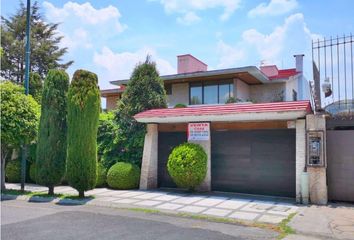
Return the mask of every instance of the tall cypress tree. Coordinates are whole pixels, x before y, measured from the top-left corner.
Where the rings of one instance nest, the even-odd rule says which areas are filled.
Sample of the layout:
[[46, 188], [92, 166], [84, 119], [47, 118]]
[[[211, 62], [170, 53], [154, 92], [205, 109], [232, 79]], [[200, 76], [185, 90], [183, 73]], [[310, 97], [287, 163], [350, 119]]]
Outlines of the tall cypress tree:
[[49, 187], [48, 194], [54, 194], [54, 186], [60, 183], [65, 171], [67, 143], [67, 94], [69, 83], [69, 76], [64, 70], [50, 70], [46, 79], [45, 79], [42, 98], [42, 105], [39, 129], [39, 134], [37, 146], [36, 163], [37, 168], [36, 175], [36, 179], [37, 183]]
[[98, 85], [97, 75], [93, 73], [83, 70], [77, 70], [74, 74], [73, 79], [70, 85], [68, 95], [68, 152], [66, 177], [70, 185], [78, 191], [80, 197], [84, 197], [84, 191], [92, 189], [95, 187], [97, 175], [97, 133], [100, 108], [100, 94]]

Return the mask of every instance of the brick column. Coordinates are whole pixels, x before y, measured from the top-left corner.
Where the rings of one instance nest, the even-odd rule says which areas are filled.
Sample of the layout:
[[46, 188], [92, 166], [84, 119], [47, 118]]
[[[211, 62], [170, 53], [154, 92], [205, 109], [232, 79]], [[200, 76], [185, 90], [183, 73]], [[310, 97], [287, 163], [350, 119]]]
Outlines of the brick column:
[[304, 171], [306, 163], [306, 129], [305, 120], [303, 119], [298, 119], [300, 120], [296, 120], [296, 201], [297, 203], [301, 203], [301, 173]]
[[[327, 204], [328, 200], [327, 184], [326, 179], [326, 163], [324, 167], [312, 167], [308, 166], [307, 171], [309, 174], [309, 189], [310, 199], [311, 203], [318, 204]], [[306, 115], [306, 126], [307, 130], [320, 130], [324, 131], [324, 150], [323, 148], [324, 154], [324, 158], [326, 162], [326, 121], [324, 115]]]
[[[206, 176], [204, 180], [201, 184], [197, 189], [197, 191], [211, 191], [211, 137], [210, 135], [209, 140], [203, 140], [196, 141], [198, 140], [191, 140], [187, 142], [198, 144], [202, 146], [205, 151], [207, 155], [207, 171]], [[209, 130], [210, 133], [210, 128]], [[208, 126], [210, 127], [210, 125]]]
[[143, 190], [157, 188], [158, 165], [158, 124], [147, 124], [147, 132], [145, 136], [141, 170], [140, 183], [140, 189]]

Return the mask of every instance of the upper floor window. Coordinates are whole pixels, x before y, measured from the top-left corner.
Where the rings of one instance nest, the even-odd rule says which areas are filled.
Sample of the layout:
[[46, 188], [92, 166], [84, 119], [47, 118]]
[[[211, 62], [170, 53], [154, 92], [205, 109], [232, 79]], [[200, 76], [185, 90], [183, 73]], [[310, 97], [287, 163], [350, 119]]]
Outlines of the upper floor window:
[[298, 97], [297, 96], [297, 92], [294, 90], [292, 90], [292, 95], [293, 101], [297, 101]]
[[220, 81], [216, 82], [208, 82], [204, 83], [202, 82], [194, 83], [190, 83], [190, 103], [191, 105], [200, 104], [224, 104], [231, 97], [233, 97], [233, 82], [231, 81], [225, 81], [223, 82]]

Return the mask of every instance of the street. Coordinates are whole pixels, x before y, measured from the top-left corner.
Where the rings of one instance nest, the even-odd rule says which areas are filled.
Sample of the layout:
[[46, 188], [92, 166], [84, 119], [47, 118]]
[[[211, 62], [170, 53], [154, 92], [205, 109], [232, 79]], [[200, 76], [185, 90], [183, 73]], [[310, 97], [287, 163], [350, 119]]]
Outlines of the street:
[[38, 240], [75, 239], [127, 239], [131, 240], [138, 239], [162, 239], [166, 240], [179, 239], [267, 239], [274, 239], [278, 234], [269, 230], [242, 226], [231, 224], [217, 223], [200, 220], [175, 217], [161, 215], [135, 211], [89, 206], [68, 206], [56, 205], [52, 203], [32, 203], [21, 201], [9, 200], [1, 202], [1, 230], [2, 234], [1, 239], [5, 240], [34, 239]]

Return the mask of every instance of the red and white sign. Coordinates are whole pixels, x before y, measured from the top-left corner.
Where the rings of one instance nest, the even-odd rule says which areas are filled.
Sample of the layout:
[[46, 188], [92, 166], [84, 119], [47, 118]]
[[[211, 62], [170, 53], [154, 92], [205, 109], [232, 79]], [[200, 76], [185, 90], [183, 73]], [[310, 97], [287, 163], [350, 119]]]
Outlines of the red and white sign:
[[210, 139], [210, 123], [189, 123], [188, 126], [188, 140], [194, 140], [205, 141]]

